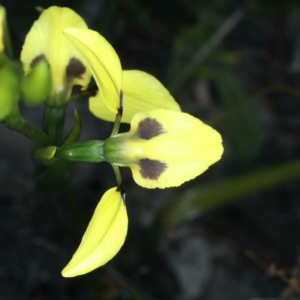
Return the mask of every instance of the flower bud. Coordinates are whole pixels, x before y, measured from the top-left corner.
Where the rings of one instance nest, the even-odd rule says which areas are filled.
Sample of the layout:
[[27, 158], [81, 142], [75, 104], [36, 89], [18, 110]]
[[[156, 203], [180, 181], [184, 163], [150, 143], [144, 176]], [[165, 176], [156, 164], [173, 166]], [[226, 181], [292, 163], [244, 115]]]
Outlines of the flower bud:
[[27, 75], [23, 77], [21, 84], [21, 91], [23, 99], [28, 105], [36, 105], [45, 100], [48, 95], [50, 91], [51, 85], [51, 80], [50, 69], [47, 61], [42, 59], [34, 65], [31, 71]]
[[17, 62], [7, 62], [0, 70], [0, 92], [1, 90], [0, 97], [0, 120], [1, 120], [9, 116], [13, 110], [16, 104], [19, 97], [19, 85], [20, 79], [22, 72], [21, 65]]
[[46, 166], [52, 165], [54, 163], [55, 159], [56, 147], [54, 146], [47, 146], [49, 147], [42, 148], [38, 148], [33, 150], [31, 154], [31, 156], [32, 160], [39, 164]]

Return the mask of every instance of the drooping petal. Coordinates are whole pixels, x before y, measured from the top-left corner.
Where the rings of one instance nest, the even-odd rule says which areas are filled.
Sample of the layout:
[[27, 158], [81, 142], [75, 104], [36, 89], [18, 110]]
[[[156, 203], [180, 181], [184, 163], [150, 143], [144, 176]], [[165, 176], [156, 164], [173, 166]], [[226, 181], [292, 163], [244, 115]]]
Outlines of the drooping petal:
[[127, 234], [128, 222], [127, 211], [119, 190], [115, 187], [106, 192], [101, 199], [95, 211], [81, 242], [79, 247], [66, 267], [63, 269], [62, 274], [65, 277], [73, 277], [87, 273], [105, 264], [117, 254], [124, 242]]
[[120, 101], [120, 91], [122, 88], [122, 70], [119, 58], [112, 46], [108, 42], [107, 40], [98, 33], [94, 31], [75, 28], [67, 28], [64, 32], [67, 37], [84, 57], [92, 73], [99, 88], [99, 94], [107, 107], [111, 110], [114, 115], [117, 113]]
[[154, 110], [147, 112], [140, 112], [133, 117], [131, 124], [131, 128], [128, 133], [120, 134], [112, 138], [108, 139], [104, 146], [105, 155], [108, 159], [108, 161], [122, 166], [129, 166], [132, 170], [134, 181], [143, 187], [148, 188], [164, 188], [178, 186], [185, 182], [190, 180], [201, 174], [211, 165], [220, 159], [223, 152], [222, 141], [220, 134], [212, 128], [189, 114], [165, 110]]
[[67, 89], [67, 94], [71, 93], [71, 86], [76, 85], [87, 86], [90, 80], [91, 75], [83, 61], [82, 56], [63, 34], [63, 30], [68, 27], [88, 28], [83, 19], [72, 10], [65, 7], [52, 6], [42, 12], [39, 18], [33, 25], [26, 37], [21, 54], [21, 60], [23, 64], [24, 71], [26, 75], [34, 64], [41, 59], [46, 59], [50, 65], [52, 82], [52, 93], [53, 97]]
[[[165, 87], [153, 76], [145, 72], [137, 70], [127, 70], [123, 72], [123, 100], [124, 106], [123, 115], [121, 121], [123, 123], [130, 123], [133, 117], [137, 112], [141, 111], [145, 112], [154, 109], [166, 109], [176, 111], [181, 111], [180, 107]], [[115, 115], [106, 106], [99, 92], [95, 97], [89, 97], [89, 107], [91, 112], [98, 118], [108, 121], [115, 121]]]

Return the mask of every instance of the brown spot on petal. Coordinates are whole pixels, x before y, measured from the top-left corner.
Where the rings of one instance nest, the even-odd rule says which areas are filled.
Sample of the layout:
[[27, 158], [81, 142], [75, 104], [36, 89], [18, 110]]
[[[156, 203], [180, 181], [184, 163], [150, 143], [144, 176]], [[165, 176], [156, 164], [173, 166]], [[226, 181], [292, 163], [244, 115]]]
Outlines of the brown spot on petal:
[[81, 63], [81, 61], [73, 57], [74, 58], [71, 58], [67, 67], [66, 70], [67, 77], [72, 78], [79, 78], [84, 74], [86, 70], [85, 66]]
[[150, 139], [163, 133], [163, 128], [161, 124], [155, 119], [151, 118], [145, 118], [145, 119], [140, 121], [137, 132], [138, 136], [142, 139], [150, 140]]
[[45, 54], [41, 54], [37, 56], [31, 61], [30, 66], [32, 69], [39, 61], [43, 60], [46, 60], [45, 56], [43, 55]]
[[150, 179], [155, 180], [166, 170], [167, 166], [166, 164], [161, 162], [157, 160], [143, 159], [142, 158], [139, 162], [141, 176], [146, 179]]

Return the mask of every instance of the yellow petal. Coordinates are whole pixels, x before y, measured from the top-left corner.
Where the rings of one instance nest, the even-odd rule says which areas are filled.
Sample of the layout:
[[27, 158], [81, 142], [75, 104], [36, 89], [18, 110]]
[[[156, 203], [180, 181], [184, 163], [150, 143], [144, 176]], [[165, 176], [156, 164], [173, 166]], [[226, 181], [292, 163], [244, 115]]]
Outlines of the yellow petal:
[[63, 269], [62, 274], [65, 277], [73, 277], [87, 273], [105, 264], [116, 255], [124, 243], [127, 232], [128, 224], [128, 219], [125, 205], [119, 191], [118, 192], [116, 186], [106, 192], [101, 199], [95, 211], [81, 242], [79, 247], [66, 267]]
[[69, 28], [64, 31], [66, 36], [84, 57], [92, 73], [99, 88], [99, 93], [106, 106], [110, 109], [115, 116], [119, 108], [120, 96], [120, 91], [122, 87], [122, 71], [120, 61], [118, 56], [113, 48], [106, 39], [96, 32], [91, 30], [86, 30], [74, 28]]
[[53, 6], [42, 12], [39, 18], [33, 25], [26, 37], [21, 54], [21, 60], [23, 64], [25, 75], [29, 72], [33, 64], [42, 58], [47, 60], [51, 68], [52, 88], [52, 97], [63, 92], [67, 89], [67, 97], [70, 93], [73, 85], [87, 86], [90, 80], [90, 74], [83, 62], [83, 58], [63, 34], [63, 30], [67, 27], [72, 27], [87, 28], [86, 24], [82, 18], [69, 8]]
[[[154, 109], [166, 109], [176, 111], [181, 111], [180, 107], [165, 87], [153, 76], [145, 72], [137, 70], [131, 70], [129, 71], [123, 71], [123, 98], [124, 106], [123, 115], [121, 121], [123, 123], [130, 123], [133, 117], [137, 112], [141, 111], [145, 112]], [[89, 104], [90, 111], [98, 118], [108, 121], [115, 121], [115, 116], [105, 105], [99, 92], [95, 97], [90, 97]]]
[[194, 178], [202, 173], [211, 165], [220, 159], [223, 152], [222, 141], [220, 134], [212, 128], [189, 114], [165, 110], [153, 110], [145, 113], [141, 112], [135, 115], [132, 120], [130, 132], [118, 135], [108, 140], [108, 145], [104, 144], [104, 149], [115, 149], [108, 153], [108, 160], [122, 166], [129, 166], [132, 171], [134, 180], [140, 185], [146, 188], [163, 188], [182, 185], [181, 184]]

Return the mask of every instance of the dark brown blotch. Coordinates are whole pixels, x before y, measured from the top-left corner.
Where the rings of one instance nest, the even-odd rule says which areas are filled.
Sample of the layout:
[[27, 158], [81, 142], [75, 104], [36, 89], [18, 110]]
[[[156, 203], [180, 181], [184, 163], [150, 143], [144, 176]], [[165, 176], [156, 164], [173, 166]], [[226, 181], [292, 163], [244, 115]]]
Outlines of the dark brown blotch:
[[46, 59], [44, 55], [45, 54], [41, 54], [37, 56], [31, 61], [30, 65], [31, 69], [39, 62], [42, 60], [45, 60], [46, 62]]
[[141, 176], [146, 179], [157, 180], [160, 175], [166, 170], [167, 166], [166, 164], [161, 162], [157, 160], [145, 159], [141, 159], [139, 162]]
[[86, 68], [85, 67], [82, 63], [81, 61], [76, 58], [72, 57], [74, 58], [71, 58], [67, 67], [66, 70], [67, 77], [72, 78], [81, 78], [82, 75], [86, 72]]
[[142, 139], [150, 140], [150, 139], [163, 133], [163, 128], [161, 124], [156, 120], [152, 118], [145, 118], [144, 120], [140, 121], [137, 131], [138, 136]]

